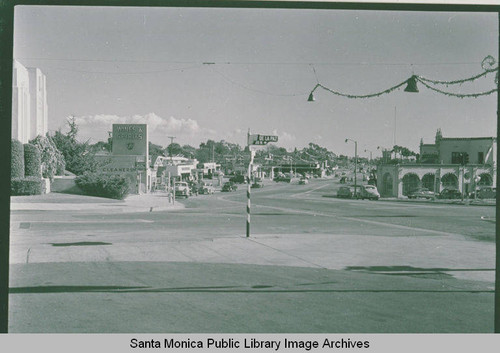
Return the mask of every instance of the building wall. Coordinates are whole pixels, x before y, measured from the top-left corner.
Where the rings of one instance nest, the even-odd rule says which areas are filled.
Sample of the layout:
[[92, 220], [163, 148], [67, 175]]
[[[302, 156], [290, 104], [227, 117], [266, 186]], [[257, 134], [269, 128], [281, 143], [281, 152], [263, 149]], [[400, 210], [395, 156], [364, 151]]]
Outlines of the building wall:
[[[444, 164], [452, 164], [452, 152], [465, 152], [469, 154], [469, 164], [488, 164], [492, 165], [495, 159], [496, 152], [496, 139], [492, 138], [466, 138], [462, 139], [458, 138], [445, 138], [440, 141], [439, 150], [440, 162]], [[481, 151], [484, 160], [486, 157], [492, 147], [492, 151], [489, 155], [487, 160], [480, 161], [478, 158]]]
[[438, 193], [448, 186], [443, 184], [443, 177], [452, 175], [456, 180], [456, 188], [460, 191], [465, 191], [470, 192], [477, 186], [475, 181], [477, 177], [487, 174], [492, 179], [492, 185], [496, 185], [496, 167], [488, 165], [470, 165], [463, 167], [459, 165], [444, 165], [440, 164], [428, 165], [394, 165], [382, 164], [377, 167], [377, 187], [382, 197], [395, 197], [399, 198], [404, 197], [404, 184], [405, 176], [412, 175], [413, 178], [418, 178], [418, 182], [416, 186], [421, 187], [424, 176], [434, 176], [434, 187], [432, 191]]
[[420, 159], [423, 163], [428, 162], [433, 163], [437, 163], [439, 158], [439, 152], [436, 145], [434, 144], [421, 144], [420, 147]]
[[37, 68], [28, 68], [29, 77], [30, 99], [30, 139], [32, 139], [39, 135], [45, 136], [48, 130], [48, 112], [47, 101], [46, 80], [46, 76]]
[[37, 68], [27, 68], [14, 59], [13, 68], [13, 84], [12, 107], [12, 138], [13, 138], [25, 143], [39, 135], [44, 136], [48, 130], [48, 112], [46, 82], [46, 76]]
[[30, 102], [29, 79], [29, 74], [27, 69], [17, 61], [14, 61], [13, 68], [12, 113], [12, 138], [18, 140], [23, 143], [27, 143], [30, 137]]

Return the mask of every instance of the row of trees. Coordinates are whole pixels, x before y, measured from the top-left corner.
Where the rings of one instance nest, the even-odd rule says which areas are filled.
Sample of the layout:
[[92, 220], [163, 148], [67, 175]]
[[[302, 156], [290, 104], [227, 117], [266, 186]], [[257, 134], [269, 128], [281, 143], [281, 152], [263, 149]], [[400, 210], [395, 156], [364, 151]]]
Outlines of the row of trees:
[[[56, 175], [63, 175], [65, 170], [76, 175], [82, 175], [86, 172], [97, 172], [101, 162], [96, 158], [96, 154], [103, 151], [111, 152], [112, 146], [111, 138], [107, 142], [100, 141], [91, 145], [89, 141], [79, 142], [77, 138], [79, 129], [73, 117], [67, 120], [68, 132], [64, 133], [60, 129], [51, 136], [40, 136], [29, 142], [39, 149], [42, 168], [42, 177], [51, 179]], [[153, 163], [158, 156], [183, 156], [187, 158], [196, 158], [200, 163], [213, 162], [224, 164], [229, 161], [233, 163], [244, 162], [249, 159], [248, 148], [243, 148], [239, 145], [222, 140], [218, 142], [210, 139], [205, 142], [201, 143], [198, 148], [188, 145], [181, 145], [177, 143], [172, 143], [166, 147], [149, 142], [149, 152]], [[330, 166], [341, 165], [347, 165], [353, 159], [346, 156], [336, 154], [314, 143], [309, 143], [307, 147], [288, 152], [285, 148], [270, 144], [258, 150], [256, 154], [256, 161], [263, 164], [268, 163], [285, 163], [289, 161], [296, 163], [325, 163]], [[418, 156], [416, 153], [402, 146], [394, 146], [393, 151], [404, 157], [411, 156]]]

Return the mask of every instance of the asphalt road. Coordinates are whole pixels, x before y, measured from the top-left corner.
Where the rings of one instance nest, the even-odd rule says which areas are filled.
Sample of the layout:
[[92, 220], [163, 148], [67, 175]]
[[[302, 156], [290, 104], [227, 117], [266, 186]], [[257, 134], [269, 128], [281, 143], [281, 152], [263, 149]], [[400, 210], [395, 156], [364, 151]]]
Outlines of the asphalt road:
[[[134, 213], [117, 202], [109, 202], [108, 209], [87, 207], [52, 210], [44, 207], [11, 211], [11, 284], [9, 328], [11, 332], [389, 332], [493, 332], [495, 207], [455, 205], [424, 202], [342, 200], [333, 197], [339, 184], [330, 180], [314, 180], [307, 185], [267, 183], [263, 189], [252, 189], [251, 237], [245, 238], [246, 208], [246, 187], [242, 185], [237, 192], [198, 196], [178, 201], [185, 205], [182, 209]], [[62, 195], [60, 202], [83, 202], [82, 198]], [[93, 199], [86, 198], [85, 203], [92, 203]]]

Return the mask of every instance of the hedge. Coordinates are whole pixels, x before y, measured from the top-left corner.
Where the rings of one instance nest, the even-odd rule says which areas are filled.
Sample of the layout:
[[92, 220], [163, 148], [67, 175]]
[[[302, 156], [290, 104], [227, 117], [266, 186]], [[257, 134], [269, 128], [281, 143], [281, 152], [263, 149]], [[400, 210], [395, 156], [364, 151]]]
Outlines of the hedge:
[[38, 147], [41, 154], [42, 172], [42, 176], [49, 179], [53, 180], [54, 175], [64, 175], [65, 166], [65, 162], [61, 152], [57, 149], [51, 137], [49, 136], [37, 136], [36, 138], [30, 141], [30, 143]]
[[24, 178], [25, 174], [24, 159], [24, 146], [20, 141], [16, 140], [12, 140], [11, 145], [11, 178]]
[[76, 178], [75, 181], [76, 185], [86, 194], [92, 196], [96, 196], [117, 199], [123, 199], [128, 195], [130, 187], [130, 181], [125, 177], [118, 175], [114, 175], [99, 173], [85, 173], [85, 174]]
[[24, 156], [25, 172], [25, 176], [33, 176], [41, 178], [41, 155], [40, 151], [36, 145], [30, 144], [24, 144]]
[[38, 177], [29, 176], [24, 178], [13, 178], [11, 181], [11, 196], [32, 195], [38, 195], [42, 194], [42, 178]]

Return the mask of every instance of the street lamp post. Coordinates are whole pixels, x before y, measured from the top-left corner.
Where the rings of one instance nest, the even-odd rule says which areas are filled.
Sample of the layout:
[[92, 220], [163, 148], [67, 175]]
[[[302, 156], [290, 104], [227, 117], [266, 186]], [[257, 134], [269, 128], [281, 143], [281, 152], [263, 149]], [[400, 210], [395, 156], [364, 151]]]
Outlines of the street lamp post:
[[357, 158], [358, 160], [357, 153], [357, 141], [348, 138], [344, 140], [346, 144], [349, 140], [350, 141], [354, 142], [355, 146], [355, 160], [354, 177], [354, 197], [358, 196], [357, 195]]

